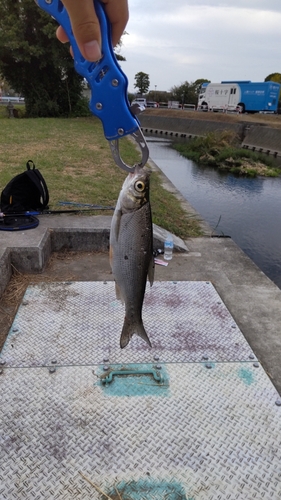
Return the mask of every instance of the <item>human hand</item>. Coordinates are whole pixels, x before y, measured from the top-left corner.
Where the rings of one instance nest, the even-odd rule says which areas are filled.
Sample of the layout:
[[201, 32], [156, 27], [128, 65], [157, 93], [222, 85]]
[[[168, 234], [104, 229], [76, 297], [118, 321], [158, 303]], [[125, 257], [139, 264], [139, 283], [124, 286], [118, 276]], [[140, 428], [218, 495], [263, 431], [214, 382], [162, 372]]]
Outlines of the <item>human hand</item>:
[[[80, 51], [84, 58], [89, 61], [98, 61], [101, 57], [101, 36], [99, 22], [95, 12], [93, 0], [82, 0], [82, 2], [78, 0], [61, 0], [68, 12], [72, 28], [73, 33]], [[114, 47], [118, 43], [127, 24], [129, 15], [128, 10], [128, 0], [101, 0], [105, 5], [105, 10], [112, 27], [112, 43]], [[59, 26], [56, 33], [58, 39], [63, 43], [67, 42], [68, 38], [63, 28]]]

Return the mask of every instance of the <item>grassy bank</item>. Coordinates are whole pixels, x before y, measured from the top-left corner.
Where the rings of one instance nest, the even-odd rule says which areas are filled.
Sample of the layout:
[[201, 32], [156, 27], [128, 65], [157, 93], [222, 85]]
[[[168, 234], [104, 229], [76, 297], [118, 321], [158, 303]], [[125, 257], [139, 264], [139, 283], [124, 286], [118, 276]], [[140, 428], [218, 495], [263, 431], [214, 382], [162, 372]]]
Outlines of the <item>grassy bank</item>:
[[274, 161], [271, 157], [267, 157], [261, 154], [246, 150], [238, 147], [238, 142], [234, 134], [228, 131], [220, 133], [210, 133], [203, 137], [198, 137], [184, 143], [174, 143], [173, 146], [179, 153], [189, 159], [193, 160], [199, 164], [211, 166], [223, 171], [227, 171], [239, 175], [254, 177], [259, 175], [261, 176], [276, 177], [280, 175], [281, 169], [274, 166]]
[[[24, 171], [27, 160], [32, 159], [45, 178], [50, 194], [50, 208], [56, 210], [60, 208], [58, 201], [66, 201], [115, 206], [121, 186], [126, 174], [116, 166], [112, 158], [108, 142], [104, 137], [100, 121], [93, 117], [88, 118], [58, 119], [0, 119], [0, 192], [15, 175]], [[153, 172], [151, 176], [151, 202], [154, 222], [168, 230], [183, 238], [200, 235], [201, 231], [199, 223], [193, 216], [189, 216], [181, 207], [180, 203], [172, 194], [167, 192], [161, 185], [161, 179], [158, 173]], [[138, 153], [131, 141], [124, 139], [120, 141], [121, 156], [128, 164], [133, 165], [138, 159]], [[99, 212], [93, 212], [93, 214], [112, 214], [112, 212]]]

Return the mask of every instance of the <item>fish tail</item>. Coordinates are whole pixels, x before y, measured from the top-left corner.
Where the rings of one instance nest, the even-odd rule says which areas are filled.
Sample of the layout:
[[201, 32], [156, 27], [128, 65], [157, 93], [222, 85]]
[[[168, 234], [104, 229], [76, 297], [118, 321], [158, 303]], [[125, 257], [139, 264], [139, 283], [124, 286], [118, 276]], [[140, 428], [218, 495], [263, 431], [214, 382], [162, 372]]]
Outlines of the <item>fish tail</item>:
[[127, 346], [131, 339], [134, 334], [138, 335], [140, 337], [147, 342], [150, 347], [152, 347], [151, 343], [146, 332], [142, 322], [138, 323], [132, 323], [125, 317], [123, 326], [120, 339], [120, 345], [121, 349], [125, 348]]

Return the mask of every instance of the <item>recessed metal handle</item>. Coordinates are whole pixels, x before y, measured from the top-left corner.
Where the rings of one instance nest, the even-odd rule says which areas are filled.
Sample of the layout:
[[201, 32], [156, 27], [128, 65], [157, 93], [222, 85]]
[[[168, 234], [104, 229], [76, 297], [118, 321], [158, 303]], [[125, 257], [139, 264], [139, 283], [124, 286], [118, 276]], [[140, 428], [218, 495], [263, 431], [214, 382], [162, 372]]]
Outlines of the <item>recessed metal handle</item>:
[[152, 368], [153, 369], [149, 369], [127, 370], [112, 370], [109, 374], [105, 375], [107, 376], [101, 377], [101, 382], [107, 386], [113, 381], [114, 376], [135, 375], [152, 375], [156, 382], [163, 382], [163, 378], [162, 374], [158, 371]]

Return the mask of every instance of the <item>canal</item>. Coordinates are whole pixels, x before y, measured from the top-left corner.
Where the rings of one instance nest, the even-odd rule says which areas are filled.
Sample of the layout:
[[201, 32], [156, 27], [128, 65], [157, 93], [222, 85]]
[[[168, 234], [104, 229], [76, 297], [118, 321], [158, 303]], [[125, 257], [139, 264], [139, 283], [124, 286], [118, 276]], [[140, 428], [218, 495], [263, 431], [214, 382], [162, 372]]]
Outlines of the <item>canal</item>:
[[151, 158], [171, 181], [184, 197], [209, 224], [217, 234], [230, 236], [236, 243], [263, 271], [280, 289], [281, 287], [281, 178], [244, 178], [220, 172], [212, 168], [199, 166], [191, 160], [187, 160], [170, 147], [170, 141], [151, 137], [147, 138]]

